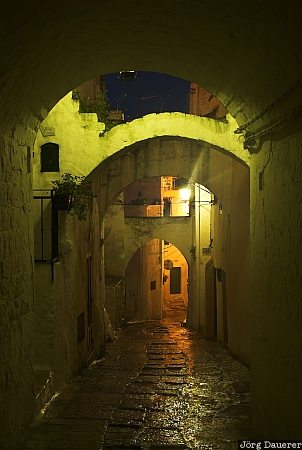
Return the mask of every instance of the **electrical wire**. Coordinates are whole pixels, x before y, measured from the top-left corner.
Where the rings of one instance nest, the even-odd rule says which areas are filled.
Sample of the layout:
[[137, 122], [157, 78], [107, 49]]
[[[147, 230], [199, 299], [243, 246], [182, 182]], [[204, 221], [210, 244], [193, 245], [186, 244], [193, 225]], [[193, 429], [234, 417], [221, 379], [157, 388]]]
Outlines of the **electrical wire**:
[[274, 120], [267, 126], [261, 129], [261, 128], [253, 132], [249, 132], [248, 128], [260, 119], [262, 119], [268, 112], [272, 110], [288, 97], [294, 93], [296, 89], [301, 87], [302, 81], [299, 79], [296, 84], [291, 87], [260, 112], [260, 113], [250, 120], [243, 125], [238, 127], [234, 132], [236, 134], [241, 134], [246, 132], [246, 143], [247, 147], [253, 147], [255, 144], [254, 140], [263, 136], [269, 133], [274, 129], [280, 127], [280, 126], [289, 122], [302, 110], [302, 105], [301, 103], [294, 107], [278, 119]]

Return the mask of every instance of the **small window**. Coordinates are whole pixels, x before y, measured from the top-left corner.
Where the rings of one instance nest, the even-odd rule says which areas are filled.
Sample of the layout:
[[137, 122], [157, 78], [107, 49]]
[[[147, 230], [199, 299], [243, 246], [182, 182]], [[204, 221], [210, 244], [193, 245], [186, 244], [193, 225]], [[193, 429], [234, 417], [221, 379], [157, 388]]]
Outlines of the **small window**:
[[156, 290], [156, 280], [154, 280], [150, 282], [150, 290]]
[[47, 143], [41, 146], [41, 172], [59, 172], [59, 145], [54, 143]]

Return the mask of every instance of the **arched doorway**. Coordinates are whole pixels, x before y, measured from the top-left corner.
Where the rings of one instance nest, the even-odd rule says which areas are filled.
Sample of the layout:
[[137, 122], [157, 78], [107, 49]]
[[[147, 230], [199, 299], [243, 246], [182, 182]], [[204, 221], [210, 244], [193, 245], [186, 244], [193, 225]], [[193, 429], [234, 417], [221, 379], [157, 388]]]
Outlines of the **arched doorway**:
[[138, 249], [136, 251], [130, 260], [125, 271], [125, 284], [126, 288], [125, 301], [125, 321], [148, 320], [160, 320], [178, 322], [180, 325], [186, 321], [189, 300], [188, 291], [188, 279], [189, 273], [187, 261], [179, 249], [169, 242], [154, 238], [147, 242]]
[[163, 255], [163, 283], [162, 306], [162, 316], [163, 320], [177, 322], [184, 324], [185, 322], [186, 324], [189, 298], [189, 269], [187, 260], [178, 248], [168, 241], [163, 241], [162, 247]]

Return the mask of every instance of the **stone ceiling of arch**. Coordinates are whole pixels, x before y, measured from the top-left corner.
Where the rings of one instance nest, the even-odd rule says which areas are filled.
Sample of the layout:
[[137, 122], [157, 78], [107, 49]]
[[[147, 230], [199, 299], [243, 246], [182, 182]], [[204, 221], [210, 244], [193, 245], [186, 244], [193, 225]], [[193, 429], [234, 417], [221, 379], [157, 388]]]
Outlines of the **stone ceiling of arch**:
[[150, 139], [128, 147], [101, 163], [93, 173], [93, 177], [98, 195], [100, 211], [104, 212], [115, 199], [117, 195], [133, 182], [142, 178], [157, 176], [178, 176], [190, 179], [207, 187], [222, 201], [228, 196], [234, 172], [244, 173], [248, 183], [249, 177], [249, 169], [243, 164], [203, 142], [197, 142], [186, 138], [166, 137]]
[[301, 50], [297, 44], [296, 32], [301, 22], [301, 9], [298, 4], [290, 7], [276, 7], [272, 0], [247, 2], [233, 0], [222, 6], [211, 0], [173, 0], [155, 0], [151, 2], [115, 0], [110, 2], [76, 0], [72, 2], [60, 1], [45, 2], [39, 8], [34, 0], [30, 0], [20, 5], [3, 6], [0, 22], [0, 54], [1, 66], [0, 91], [2, 102], [1, 119], [11, 126], [18, 113], [20, 120], [34, 127], [36, 116], [40, 120], [55, 103], [72, 88], [98, 75], [122, 69], [150, 70], [172, 74], [197, 82], [218, 96], [240, 123], [251, 117], [269, 103], [295, 81], [302, 67]]

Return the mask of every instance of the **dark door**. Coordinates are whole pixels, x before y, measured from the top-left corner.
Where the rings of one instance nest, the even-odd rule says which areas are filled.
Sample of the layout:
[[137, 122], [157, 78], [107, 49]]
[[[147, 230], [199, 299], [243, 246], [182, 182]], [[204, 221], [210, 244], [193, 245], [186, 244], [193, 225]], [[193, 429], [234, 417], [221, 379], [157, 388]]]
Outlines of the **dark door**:
[[92, 333], [92, 280], [92, 258], [90, 255], [87, 259], [87, 270], [88, 274], [87, 285], [87, 331], [88, 343], [87, 341], [89, 356], [91, 355], [92, 349], [93, 340]]
[[205, 274], [205, 283], [206, 305], [206, 333], [207, 337], [213, 338], [211, 337], [217, 338], [217, 305], [216, 282], [216, 272], [213, 264], [213, 260], [211, 258], [206, 265]]
[[181, 267], [173, 267], [170, 271], [170, 294], [180, 294], [181, 292]]
[[213, 313], [213, 332], [214, 330], [213, 336], [216, 340], [217, 338], [217, 295], [216, 276], [216, 271], [214, 267], [213, 269], [214, 287], [214, 294]]
[[164, 205], [163, 209], [163, 213], [165, 217], [170, 217], [171, 215], [171, 198], [168, 197], [164, 197], [163, 200]]
[[224, 344], [227, 344], [228, 342], [228, 323], [227, 308], [227, 304], [226, 285], [226, 272], [222, 270], [221, 277], [222, 287], [223, 307], [223, 317], [224, 337]]

